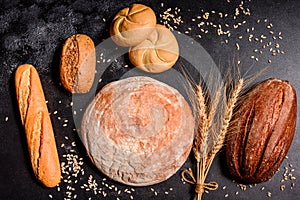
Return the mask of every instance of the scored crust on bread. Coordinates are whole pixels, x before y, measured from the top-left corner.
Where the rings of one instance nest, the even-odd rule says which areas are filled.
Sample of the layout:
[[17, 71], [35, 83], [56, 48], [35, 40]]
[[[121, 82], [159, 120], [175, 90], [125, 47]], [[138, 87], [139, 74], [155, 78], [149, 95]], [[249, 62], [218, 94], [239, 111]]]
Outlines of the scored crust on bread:
[[124, 8], [117, 13], [112, 22], [110, 28], [110, 35], [113, 41], [118, 45], [127, 47], [136, 45], [146, 39], [148, 35], [152, 32], [155, 26], [156, 22], [156, 17], [154, 11], [149, 7], [142, 4], [134, 4], [130, 7]]
[[15, 76], [15, 83], [17, 100], [19, 108], [22, 123], [25, 130], [29, 153], [33, 171], [38, 180], [47, 187], [55, 187], [60, 181], [61, 176], [60, 165], [53, 130], [42, 87], [37, 70], [31, 65], [25, 64], [18, 67]]
[[172, 32], [163, 25], [157, 24], [153, 32], [148, 36], [146, 40], [135, 46], [130, 48], [129, 53], [129, 58], [132, 64], [138, 68], [144, 71], [154, 73], [160, 73], [169, 69], [175, 64], [179, 56], [179, 47], [176, 39]]
[[289, 150], [294, 137], [297, 119], [297, 96], [296, 91], [292, 85], [287, 81], [275, 78], [270, 78], [258, 84], [246, 93], [242, 99], [242, 104], [238, 107], [230, 125], [232, 130], [235, 130], [234, 134], [231, 134], [226, 143], [226, 159], [229, 171], [233, 178], [242, 183], [252, 184], [264, 182], [272, 178], [279, 168]]
[[81, 128], [81, 137], [89, 156], [97, 168], [109, 177], [117, 181], [128, 185], [139, 186], [143, 186], [150, 185], [164, 181], [174, 174], [183, 164], [186, 160], [190, 152], [192, 145], [194, 133], [194, 118], [188, 104], [180, 93], [175, 89], [163, 83], [148, 77], [138, 76], [117, 81], [107, 84], [96, 96], [85, 111], [82, 121]]

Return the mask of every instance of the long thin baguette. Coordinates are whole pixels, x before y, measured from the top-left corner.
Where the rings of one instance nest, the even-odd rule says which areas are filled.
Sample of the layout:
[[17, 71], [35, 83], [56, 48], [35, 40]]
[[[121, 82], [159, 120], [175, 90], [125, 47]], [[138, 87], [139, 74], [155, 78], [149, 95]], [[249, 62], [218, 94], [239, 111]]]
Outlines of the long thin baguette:
[[20, 112], [21, 120], [25, 130], [30, 158], [34, 174], [41, 183], [48, 187], [55, 187], [60, 181], [61, 176], [60, 165], [53, 130], [42, 87], [37, 71], [31, 64], [24, 64], [19, 66], [15, 74], [15, 80], [16, 94]]

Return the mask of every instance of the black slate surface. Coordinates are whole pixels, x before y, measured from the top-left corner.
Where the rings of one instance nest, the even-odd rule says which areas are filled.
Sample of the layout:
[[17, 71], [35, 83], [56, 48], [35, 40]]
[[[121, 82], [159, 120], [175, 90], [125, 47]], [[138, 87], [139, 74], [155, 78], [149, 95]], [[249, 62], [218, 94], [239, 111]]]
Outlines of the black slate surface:
[[[163, 183], [152, 186], [132, 189], [132, 187], [122, 185], [108, 179], [95, 168], [86, 156], [84, 149], [75, 129], [71, 104], [73, 97], [60, 86], [58, 76], [59, 56], [63, 42], [70, 36], [77, 33], [83, 33], [89, 35], [97, 45], [109, 37], [107, 29], [117, 11], [137, 1], [123, 1], [68, 0], [64, 1], [50, 0], [46, 1], [38, 0], [25, 1], [19, 0], [1, 0], [0, 5], [0, 131], [0, 199], [68, 199], [70, 194], [70, 199], [130, 199], [131, 194], [134, 199], [193, 199], [193, 186], [181, 182], [179, 172]], [[152, 7], [160, 23], [166, 20], [161, 16], [168, 8], [172, 8], [169, 12], [182, 19], [183, 23], [176, 25], [172, 20], [168, 23], [173, 27], [177, 25], [177, 30], [201, 44], [211, 56], [215, 63], [224, 69], [240, 60], [241, 71], [246, 71], [251, 68], [250, 74], [268, 65], [268, 71], [256, 81], [272, 77], [288, 80], [293, 84], [299, 98], [300, 84], [299, 78], [300, 72], [300, 2], [295, 0], [286, 1], [274, 0], [260, 1], [256, 0], [248, 1], [176, 1], [167, 0], [165, 1], [138, 1]], [[67, 158], [63, 156], [68, 153], [82, 158], [84, 163], [81, 167], [86, 173], [70, 178], [65, 173], [59, 188], [48, 189], [39, 184], [33, 176], [28, 156], [25, 134], [20, 121], [16, 101], [14, 83], [14, 73], [17, 66], [24, 63], [30, 63], [37, 67], [43, 86], [56, 137], [61, 162], [67, 163]], [[224, 161], [224, 154], [221, 152], [214, 162], [207, 180], [219, 182], [219, 188], [204, 195], [202, 199], [274, 199], [278, 200], [287, 199], [295, 200], [300, 198], [300, 188], [298, 180], [300, 173], [299, 150], [300, 152], [299, 121], [298, 116], [296, 133], [288, 155], [282, 164], [278, 173], [268, 182], [256, 185], [246, 185], [245, 191], [230, 179]], [[133, 69], [125, 54], [103, 72], [100, 88], [110, 81], [119, 79], [123, 74]], [[82, 188], [87, 184], [90, 176], [98, 183], [97, 194]], [[212, 24], [222, 24], [223, 30], [229, 30], [232, 35], [217, 35], [217, 29]], [[292, 174], [297, 179], [281, 181], [285, 172]], [[182, 168], [193, 167], [193, 159], [191, 155]], [[205, 35], [197, 25], [201, 21], [205, 23], [201, 28], [209, 31]], [[241, 7], [249, 9], [251, 16], [242, 13]], [[211, 13], [207, 20], [202, 17], [205, 12]], [[280, 51], [274, 55], [270, 53], [270, 48]], [[235, 20], [236, 8], [240, 9]], [[281, 185], [285, 185], [285, 189], [281, 191]], [[223, 12], [223, 18], [220, 17], [219, 12]], [[76, 147], [72, 146], [72, 142], [76, 142]], [[97, 54], [97, 59], [104, 60]], [[103, 196], [102, 190], [108, 195]], [[239, 51], [236, 42], [240, 45]], [[130, 67], [124, 68], [127, 63]], [[241, 23], [238, 27], [233, 25]], [[267, 36], [265, 40], [261, 35]], [[200, 33], [202, 38], [197, 37]], [[249, 37], [253, 34], [250, 42]], [[271, 197], [267, 196], [270, 191]], [[180, 61], [185, 62], [181, 57]], [[201, 19], [196, 18], [201, 15]], [[116, 192], [114, 187], [118, 188]]]

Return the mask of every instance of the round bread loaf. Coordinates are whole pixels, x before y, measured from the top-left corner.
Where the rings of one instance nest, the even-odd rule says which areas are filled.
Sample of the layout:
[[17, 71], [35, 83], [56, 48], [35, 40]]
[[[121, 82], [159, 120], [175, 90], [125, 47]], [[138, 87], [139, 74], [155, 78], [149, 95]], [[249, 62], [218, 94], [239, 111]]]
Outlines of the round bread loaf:
[[83, 142], [92, 161], [98, 169], [112, 179], [128, 185], [139, 186], [145, 186], [161, 182], [167, 179], [174, 174], [183, 164], [186, 160], [190, 152], [192, 146], [194, 133], [194, 119], [190, 107], [181, 94], [175, 89], [163, 83], [148, 77], [140, 76], [128, 78], [110, 83], [104, 87], [96, 96], [90, 104], [84, 114], [81, 126], [81, 137]]
[[127, 47], [136, 45], [146, 39], [148, 35], [152, 32], [155, 26], [156, 22], [156, 17], [154, 12], [151, 8], [141, 4], [133, 4], [130, 8], [125, 8], [118, 12], [114, 18], [110, 27], [110, 35], [113, 41], [118, 45]]
[[177, 41], [175, 37], [171, 31], [162, 25], [157, 24], [153, 32], [148, 36], [146, 40], [145, 40], [136, 46], [130, 48], [129, 53], [129, 58], [133, 65], [142, 70], [148, 72], [155, 73], [159, 73], [167, 70], [171, 68], [176, 62], [179, 56], [179, 49]]

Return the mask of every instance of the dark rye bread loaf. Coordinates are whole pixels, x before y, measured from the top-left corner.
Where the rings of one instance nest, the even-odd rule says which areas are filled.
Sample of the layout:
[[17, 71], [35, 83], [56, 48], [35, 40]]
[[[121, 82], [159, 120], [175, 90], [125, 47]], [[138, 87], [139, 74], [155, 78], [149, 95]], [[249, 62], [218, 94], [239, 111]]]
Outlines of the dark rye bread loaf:
[[272, 177], [278, 169], [288, 151], [294, 136], [296, 121], [297, 106], [296, 97], [296, 93], [293, 87], [286, 81], [275, 79], [269, 79], [259, 84], [247, 93], [244, 99], [243, 97], [240, 106], [233, 118], [230, 129], [234, 130], [234, 134], [229, 136], [226, 148], [226, 157], [229, 170], [235, 179], [245, 183], [257, 183], [266, 181]]
[[145, 186], [161, 182], [167, 179], [175, 173], [183, 164], [186, 160], [190, 152], [192, 145], [194, 133], [194, 119], [191, 110], [189, 106], [181, 94], [175, 89], [163, 83], [147, 77], [139, 76], [116, 81], [108, 84], [98, 93], [85, 112], [82, 120], [81, 131], [82, 140], [93, 163], [105, 174], [112, 179], [125, 184], [136, 186]]

